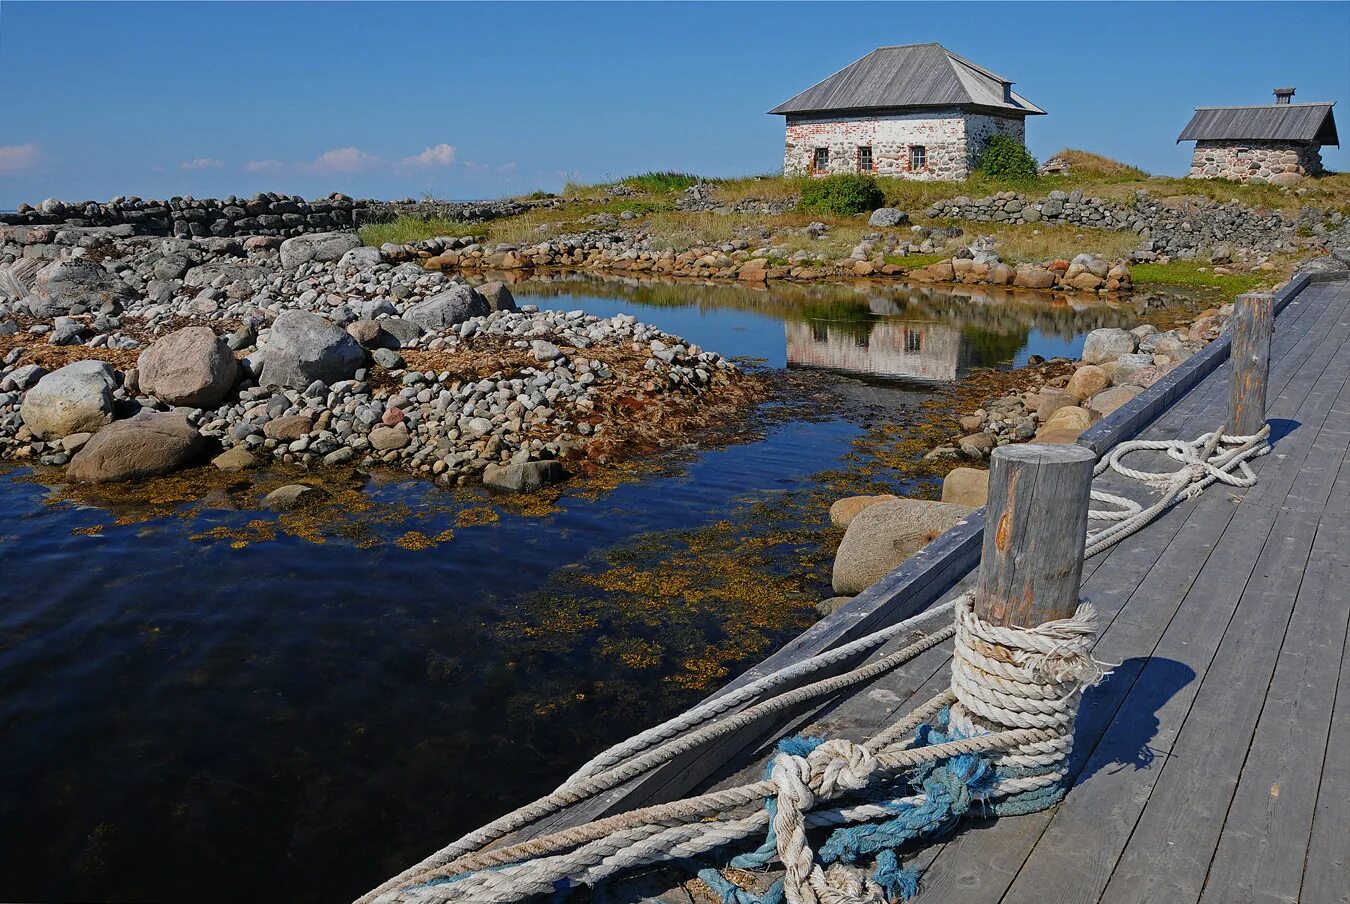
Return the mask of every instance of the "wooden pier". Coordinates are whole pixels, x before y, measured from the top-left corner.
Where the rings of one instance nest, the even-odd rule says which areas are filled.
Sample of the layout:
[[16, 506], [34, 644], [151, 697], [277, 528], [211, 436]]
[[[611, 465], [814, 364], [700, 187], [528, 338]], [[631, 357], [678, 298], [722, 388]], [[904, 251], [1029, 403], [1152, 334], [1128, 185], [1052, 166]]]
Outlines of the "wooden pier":
[[[1032, 815], [965, 823], [953, 838], [915, 851], [911, 862], [926, 867], [920, 899], [927, 904], [1078, 902], [1307, 902], [1350, 902], [1350, 669], [1346, 656], [1350, 593], [1350, 276], [1312, 281], [1302, 276], [1276, 296], [1264, 415], [1273, 451], [1252, 464], [1260, 480], [1250, 490], [1216, 485], [1084, 565], [1081, 593], [1100, 613], [1096, 658], [1116, 665], [1106, 681], [1085, 694], [1075, 730], [1070, 791], [1062, 804]], [[860, 740], [948, 685], [951, 644], [944, 643], [848, 696], [733, 736], [534, 827], [527, 836], [761, 774], [773, 741], [790, 731]], [[738, 685], [902, 619], [972, 586], [983, 534], [983, 513], [976, 513], [840, 611], [825, 619], [732, 685]], [[1126, 438], [1189, 439], [1219, 427], [1230, 417], [1230, 343], [1226, 337], [1206, 348], [1079, 440], [1098, 455]], [[1139, 485], [1102, 476], [1097, 486], [1140, 499]], [[878, 657], [913, 642], [907, 635], [872, 653]], [[688, 901], [687, 891], [674, 888], [661, 898]]]

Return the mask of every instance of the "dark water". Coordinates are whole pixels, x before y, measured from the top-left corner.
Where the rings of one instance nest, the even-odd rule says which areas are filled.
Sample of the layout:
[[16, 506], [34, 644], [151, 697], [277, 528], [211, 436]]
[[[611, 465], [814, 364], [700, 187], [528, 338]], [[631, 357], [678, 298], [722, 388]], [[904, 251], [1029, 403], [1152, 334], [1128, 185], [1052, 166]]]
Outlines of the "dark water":
[[[332, 901], [349, 899], [461, 832], [552, 787], [587, 754], [693, 702], [811, 622], [814, 601], [828, 595], [828, 551], [820, 546], [827, 504], [852, 466], [867, 423], [922, 398], [922, 383], [960, 378], [969, 368], [1075, 352], [1084, 331], [1130, 318], [1107, 306], [885, 290], [703, 287], [563, 281], [516, 286], [520, 302], [607, 314], [623, 310], [719, 352], [762, 359], [770, 369], [804, 369], [799, 401], [780, 399], [758, 414], [754, 436], [729, 445], [692, 448], [610, 477], [569, 487], [557, 499], [505, 501], [388, 476], [330, 486], [331, 501], [307, 512], [279, 517], [256, 509], [259, 497], [289, 476], [271, 472], [250, 480], [192, 475], [107, 497], [70, 495], [23, 468], [0, 478], [0, 900]], [[816, 371], [863, 376], [862, 385]]]

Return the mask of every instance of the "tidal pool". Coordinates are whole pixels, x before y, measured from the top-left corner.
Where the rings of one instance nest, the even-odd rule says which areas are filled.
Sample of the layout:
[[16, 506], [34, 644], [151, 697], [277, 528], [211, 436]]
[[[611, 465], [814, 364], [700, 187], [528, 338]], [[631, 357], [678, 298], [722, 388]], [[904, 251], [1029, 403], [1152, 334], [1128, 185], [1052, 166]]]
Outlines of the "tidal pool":
[[202, 471], [116, 492], [73, 492], [24, 467], [0, 472], [0, 900], [334, 901], [350, 899], [458, 834], [551, 788], [588, 754], [688, 705], [805, 628], [829, 590], [829, 501], [856, 490], [915, 490], [914, 478], [890, 470], [885, 459], [935, 389], [983, 368], [1076, 353], [1087, 330], [1138, 321], [1134, 308], [1027, 294], [850, 286], [749, 288], [559, 277], [514, 285], [519, 302], [606, 315], [624, 311], [715, 351], [754, 360], [773, 375], [780, 390], [740, 429], [530, 499], [504, 500], [391, 475], [329, 477], [329, 498], [304, 511], [278, 516], [257, 505], [265, 490], [297, 476], [273, 470], [243, 479]]

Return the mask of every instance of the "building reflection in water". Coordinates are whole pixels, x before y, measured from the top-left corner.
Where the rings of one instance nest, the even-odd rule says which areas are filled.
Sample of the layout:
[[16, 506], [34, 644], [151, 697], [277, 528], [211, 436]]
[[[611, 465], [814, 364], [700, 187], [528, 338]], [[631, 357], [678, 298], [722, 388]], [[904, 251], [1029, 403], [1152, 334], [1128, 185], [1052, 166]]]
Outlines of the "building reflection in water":
[[929, 321], [879, 319], [871, 322], [785, 321], [788, 367], [810, 367], [845, 373], [927, 383], [951, 382], [960, 378], [973, 365], [969, 345], [962, 341], [961, 331], [949, 324]]

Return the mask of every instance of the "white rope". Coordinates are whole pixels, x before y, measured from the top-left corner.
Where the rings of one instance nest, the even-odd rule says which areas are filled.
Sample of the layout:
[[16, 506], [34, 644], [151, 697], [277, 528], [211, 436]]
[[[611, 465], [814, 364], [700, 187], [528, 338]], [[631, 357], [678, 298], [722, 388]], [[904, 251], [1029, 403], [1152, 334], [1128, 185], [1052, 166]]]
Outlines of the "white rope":
[[[874, 776], [969, 752], [991, 753], [993, 763], [1030, 772], [998, 783], [990, 797], [1005, 797], [1049, 787], [1063, 779], [1079, 697], [1107, 673], [1090, 655], [1095, 639], [1095, 611], [1085, 602], [1072, 617], [1032, 628], [992, 626], [975, 615], [970, 592], [924, 613], [778, 671], [704, 703], [597, 755], [551, 794], [466, 835], [362, 897], [359, 902], [444, 902], [464, 900], [502, 904], [549, 891], [562, 879], [590, 884], [624, 869], [704, 852], [762, 831], [769, 820], [762, 801], [777, 797], [774, 824], [788, 904], [872, 904], [879, 890], [846, 870], [820, 868], [806, 840], [807, 827], [867, 820], [892, 813], [896, 803], [922, 804], [924, 795], [821, 811], [814, 805], [866, 789]], [[524, 825], [646, 773], [701, 745], [771, 714], [875, 677], [954, 635], [951, 686], [862, 745], [842, 739], [826, 741], [805, 757], [777, 754], [768, 780], [608, 817], [495, 851], [472, 852]], [[1089, 535], [1084, 557], [1091, 557], [1131, 535], [1179, 500], [1193, 498], [1215, 482], [1246, 488], [1257, 480], [1247, 461], [1267, 453], [1268, 426], [1253, 436], [1228, 436], [1220, 429], [1191, 441], [1133, 441], [1120, 444], [1098, 462], [1094, 477], [1109, 469], [1162, 491], [1161, 497], [1147, 507], [1122, 496], [1093, 489], [1091, 499], [1115, 508], [1089, 511], [1090, 519], [1115, 522]], [[716, 717], [769, 691], [872, 649], [930, 619], [955, 611], [955, 623], [873, 663], [763, 700], [725, 720], [708, 725]], [[944, 706], [950, 706], [950, 725], [959, 740], [913, 749], [910, 733]], [[1123, 456], [1142, 451], [1162, 452], [1185, 466], [1176, 472], [1150, 472], [1123, 465]]]

